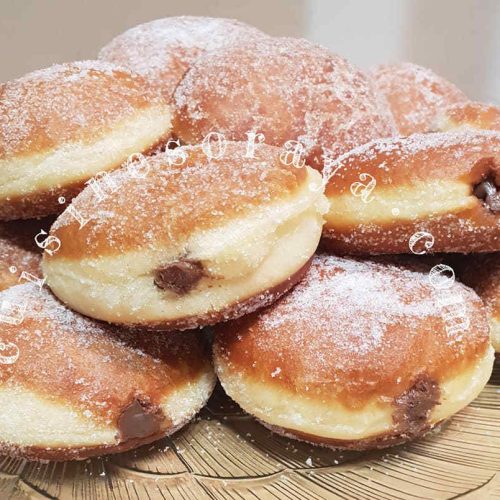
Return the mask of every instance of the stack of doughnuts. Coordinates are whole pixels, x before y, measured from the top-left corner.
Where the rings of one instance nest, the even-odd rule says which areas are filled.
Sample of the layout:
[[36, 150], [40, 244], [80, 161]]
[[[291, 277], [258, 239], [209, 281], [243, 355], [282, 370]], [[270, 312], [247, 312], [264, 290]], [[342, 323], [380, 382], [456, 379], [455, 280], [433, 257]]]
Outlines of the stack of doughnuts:
[[[161, 19], [135, 27], [118, 36], [100, 51], [99, 60], [60, 64], [3, 84], [0, 93], [0, 328], [0, 452], [33, 460], [72, 460], [132, 449], [178, 431], [207, 403], [218, 377], [228, 395], [273, 432], [321, 446], [362, 450], [387, 447], [421, 437], [468, 405], [487, 384], [500, 343], [498, 328], [498, 257], [500, 250], [500, 112], [496, 106], [471, 102], [459, 89], [431, 71], [412, 64], [386, 65], [366, 73], [327, 49], [302, 39], [272, 37], [247, 24], [227, 19], [180, 17]], [[432, 267], [421, 256], [440, 252]]]

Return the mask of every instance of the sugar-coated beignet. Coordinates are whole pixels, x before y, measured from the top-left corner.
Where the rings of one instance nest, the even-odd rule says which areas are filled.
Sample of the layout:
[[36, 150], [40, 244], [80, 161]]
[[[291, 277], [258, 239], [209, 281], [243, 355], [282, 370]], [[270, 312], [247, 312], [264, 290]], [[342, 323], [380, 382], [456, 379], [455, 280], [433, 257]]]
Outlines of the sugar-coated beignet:
[[435, 124], [432, 128], [436, 131], [448, 131], [460, 128], [468, 128], [492, 130], [500, 131], [500, 107], [492, 105], [474, 102], [457, 104], [448, 108], [437, 117]]
[[167, 336], [152, 332], [147, 335], [139, 335], [93, 321], [67, 309], [46, 289], [30, 283], [13, 287], [0, 293], [2, 327], [0, 337], [3, 348], [0, 352], [0, 453], [32, 459], [69, 460], [124, 451], [156, 440], [175, 431], [188, 422], [207, 401], [216, 382], [206, 342], [201, 332], [173, 333]]
[[323, 238], [324, 246], [332, 251], [350, 254], [373, 254], [410, 253], [411, 238], [414, 234], [423, 232], [430, 233], [431, 252], [490, 252], [500, 250], [500, 134], [492, 131], [461, 130], [448, 133], [415, 134], [406, 138], [373, 141], [341, 157], [325, 174], [327, 179], [326, 195], [330, 203], [330, 210], [326, 217]]
[[400, 135], [409, 135], [415, 133], [427, 132], [430, 128], [437, 115], [451, 105], [469, 100], [464, 93], [454, 85], [427, 68], [422, 67], [415, 64], [406, 62], [397, 64], [382, 65], [374, 69], [372, 74], [379, 92], [384, 96], [394, 117]]
[[[115, 323], [165, 329], [182, 329], [205, 325], [241, 315], [269, 303], [293, 285], [305, 270], [318, 244], [327, 204], [322, 192], [320, 174], [309, 167], [296, 168], [280, 162], [281, 149], [258, 144], [253, 158], [246, 157], [246, 144], [228, 142], [221, 158], [209, 160], [202, 145], [171, 150], [146, 160], [140, 168], [134, 165], [111, 174], [108, 181], [100, 184], [104, 191], [112, 184], [115, 190], [102, 200], [92, 186], [81, 193], [53, 225], [50, 234], [61, 240], [45, 250], [43, 269], [48, 283], [56, 295], [73, 309], [95, 318]], [[182, 165], [174, 165], [182, 155], [186, 155]], [[76, 220], [74, 213], [79, 213], [84, 225]]]
[[488, 313], [492, 343], [497, 353], [500, 353], [500, 253], [493, 253], [482, 255], [471, 255], [465, 256], [459, 266], [458, 275], [461, 281], [470, 286], [476, 291], [483, 301], [486, 307]]
[[492, 369], [494, 353], [489, 341], [488, 326], [483, 305], [475, 293], [463, 285], [449, 281], [445, 275], [434, 275], [435, 285], [431, 284], [428, 274], [386, 264], [319, 255], [315, 257], [306, 278], [290, 292], [268, 308], [240, 319], [217, 326], [214, 345], [214, 361], [217, 373], [226, 392], [244, 409], [274, 431], [319, 445], [360, 450], [390, 446], [419, 437], [466, 406], [478, 395], [489, 379]]
[[200, 55], [206, 52], [217, 50], [239, 41], [256, 39], [267, 36], [257, 28], [233, 19], [187, 16], [181, 16], [159, 19], [135, 26], [116, 37], [99, 51], [99, 58], [124, 66], [146, 77], [154, 87], [170, 100], [175, 89], [184, 74]]
[[302, 39], [268, 37], [232, 45], [200, 57], [185, 75], [174, 94], [174, 108], [173, 133], [185, 143], [198, 143], [211, 131], [221, 132], [230, 140], [247, 140], [247, 133], [252, 132], [265, 135], [256, 139], [280, 147], [290, 140], [302, 142], [309, 166], [321, 169], [325, 161], [323, 154], [332, 159], [372, 139], [393, 135], [394, 130], [392, 118], [379, 101], [371, 81], [359, 70], [344, 59], [325, 48]]
[[100, 61], [86, 61], [57, 65], [31, 73], [19, 79], [0, 84], [0, 220], [36, 217], [62, 212], [61, 197], [68, 201], [84, 187], [84, 183], [96, 174], [118, 168], [132, 153], [148, 151], [167, 138], [170, 131], [170, 109], [166, 101], [154, 92], [144, 78], [125, 69]]

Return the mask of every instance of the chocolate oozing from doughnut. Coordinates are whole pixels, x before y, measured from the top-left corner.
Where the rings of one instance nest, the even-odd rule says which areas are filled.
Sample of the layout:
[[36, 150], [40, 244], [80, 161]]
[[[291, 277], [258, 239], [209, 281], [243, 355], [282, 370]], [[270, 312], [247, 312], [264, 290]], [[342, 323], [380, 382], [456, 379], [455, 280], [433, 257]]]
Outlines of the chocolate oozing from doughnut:
[[197, 284], [205, 274], [203, 264], [196, 260], [181, 259], [161, 266], [154, 271], [154, 282], [157, 287], [163, 290], [170, 290], [180, 295], [184, 295], [196, 287]]
[[473, 192], [476, 197], [480, 199], [484, 200], [485, 205], [494, 213], [500, 212], [500, 187], [495, 182], [494, 178], [492, 176], [487, 178], [475, 186]]
[[154, 406], [148, 402], [140, 400], [136, 398], [123, 410], [118, 420], [118, 425], [120, 441], [125, 441], [131, 439], [148, 437], [160, 432], [161, 424], [165, 418], [160, 408]]
[[429, 425], [428, 418], [432, 409], [440, 402], [440, 393], [439, 384], [428, 376], [424, 374], [419, 376], [411, 387], [401, 395], [397, 397], [394, 401], [395, 410], [392, 417], [394, 422], [398, 427], [400, 433], [410, 436], [419, 436]]

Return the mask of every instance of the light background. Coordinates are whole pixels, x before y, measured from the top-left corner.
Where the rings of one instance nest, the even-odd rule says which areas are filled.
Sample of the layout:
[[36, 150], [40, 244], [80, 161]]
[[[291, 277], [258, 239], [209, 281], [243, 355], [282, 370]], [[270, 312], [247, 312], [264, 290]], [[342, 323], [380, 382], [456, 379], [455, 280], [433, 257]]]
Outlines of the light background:
[[377, 63], [409, 60], [428, 66], [456, 83], [473, 99], [500, 103], [500, 0], [120, 0], [0, 0], [0, 81], [4, 81], [53, 63], [95, 57], [100, 47], [117, 34], [133, 25], [160, 17], [183, 14], [234, 17], [253, 24], [273, 35], [301, 36], [327, 46], [362, 67], [367, 68]]

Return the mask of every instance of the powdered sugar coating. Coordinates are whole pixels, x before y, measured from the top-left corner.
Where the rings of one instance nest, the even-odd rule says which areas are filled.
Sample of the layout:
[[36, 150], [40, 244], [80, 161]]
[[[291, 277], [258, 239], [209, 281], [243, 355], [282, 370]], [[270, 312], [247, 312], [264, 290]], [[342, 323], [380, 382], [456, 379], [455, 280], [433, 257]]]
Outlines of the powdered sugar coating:
[[[106, 198], [100, 201], [92, 186], [87, 187], [71, 204], [88, 222], [82, 229], [68, 209], [60, 216], [52, 227], [51, 234], [58, 236], [64, 244], [54, 257], [108, 255], [134, 249], [153, 249], [161, 245], [174, 246], [184, 241], [192, 233], [219, 226], [227, 222], [252, 213], [255, 207], [261, 207], [291, 196], [302, 188], [307, 178], [307, 170], [284, 165], [279, 161], [280, 149], [266, 145], [257, 145], [254, 158], [245, 158], [246, 147], [244, 143], [228, 142], [224, 155], [219, 159], [208, 160], [201, 146], [185, 147], [174, 150], [176, 155], [185, 154], [187, 160], [181, 165], [169, 165], [169, 152], [146, 159], [149, 169], [144, 178], [136, 178], [135, 165], [111, 173], [109, 177], [117, 189]], [[102, 180], [100, 184], [106, 192], [107, 187]]]
[[438, 75], [431, 70], [408, 62], [390, 65], [381, 65], [373, 70], [373, 76], [379, 91], [385, 96], [394, 117], [400, 133], [404, 135], [420, 132], [425, 132], [430, 130], [438, 113], [443, 111], [449, 106], [453, 104], [467, 101], [468, 99], [464, 93], [454, 85]]
[[374, 138], [389, 136], [393, 133], [392, 123], [388, 115], [380, 110], [380, 104], [370, 80], [350, 63], [325, 48], [302, 39], [284, 38], [266, 38], [235, 44], [201, 57], [186, 74], [176, 90], [174, 97], [177, 112], [173, 124], [174, 131], [184, 142], [193, 143], [200, 141], [209, 131], [219, 131], [232, 140], [246, 140], [248, 131], [264, 133], [266, 143], [281, 147], [287, 140], [299, 140], [304, 144], [310, 165], [320, 168], [323, 164], [322, 154], [334, 157]]
[[151, 89], [143, 78], [113, 64], [101, 61], [81, 61], [56, 65], [30, 73], [21, 78], [0, 85], [0, 160], [23, 154], [40, 153], [69, 141], [87, 140], [100, 134], [119, 121], [135, 114], [138, 109], [145, 108], [163, 102]]
[[[488, 328], [481, 302], [472, 290], [456, 283], [445, 291], [438, 291], [429, 283], [427, 274], [401, 266], [322, 255], [316, 255], [308, 275], [290, 293], [262, 312], [219, 327], [216, 348], [232, 369], [241, 370], [252, 378], [288, 387], [292, 391], [313, 397], [341, 397], [347, 404], [356, 405], [370, 396], [391, 397], [404, 391], [418, 374], [426, 373], [437, 382], [484, 354], [489, 347]], [[442, 293], [459, 295], [464, 299], [471, 329], [459, 331], [446, 331], [445, 309], [439, 304], [437, 296]]]
[[[331, 209], [323, 230], [325, 248], [336, 253], [347, 254], [368, 254], [409, 253], [408, 244], [412, 235], [420, 231], [430, 232], [434, 238], [433, 252], [491, 252], [500, 250], [500, 217], [481, 199], [474, 196], [474, 187], [488, 178], [500, 179], [500, 134], [494, 131], [463, 129], [447, 133], [414, 134], [408, 137], [374, 141], [353, 150], [332, 163], [324, 173], [327, 183], [325, 193], [332, 203], [351, 195], [350, 187], [360, 180], [362, 174], [370, 174], [376, 181], [376, 186], [371, 193], [373, 211], [359, 215], [364, 210], [353, 202], [346, 212], [350, 218], [349, 223], [343, 223], [343, 219], [335, 216], [335, 210]], [[401, 215], [390, 210], [398, 207], [407, 207], [406, 213]]]
[[0, 293], [0, 304], [6, 302], [18, 305], [24, 312], [22, 322], [18, 325], [2, 324], [1, 341], [13, 343], [18, 346], [20, 354], [16, 364], [1, 366], [0, 379], [3, 387], [20, 387], [33, 391], [49, 401], [59, 403], [79, 411], [85, 416], [107, 423], [115, 423], [121, 411], [135, 397], [142, 397], [154, 404], [160, 404], [163, 398], [181, 385], [197, 379], [201, 373], [210, 369], [202, 335], [188, 332], [164, 335], [151, 332], [146, 335], [142, 335], [91, 320], [72, 311], [59, 302], [45, 286], [41, 291], [35, 284], [25, 284], [10, 288]]
[[185, 72], [200, 55], [208, 51], [218, 50], [237, 41], [263, 37], [267, 36], [256, 28], [233, 19], [186, 16], [159, 19], [133, 27], [115, 38], [100, 51], [99, 58], [123, 65], [147, 77], [169, 99], [175, 88]]
[[448, 108], [436, 118], [435, 128], [438, 130], [447, 130], [461, 128], [469, 128], [493, 130], [500, 131], [500, 107], [494, 105], [475, 102], [469, 102], [456, 104]]
[[[448, 132], [443, 132], [420, 134], [413, 134], [407, 137], [400, 137], [376, 139], [351, 150], [340, 157], [325, 169], [324, 176], [333, 185], [341, 183], [349, 175], [353, 168], [360, 172], [365, 170], [372, 161], [377, 168], [373, 173], [379, 183], [392, 185], [396, 179], [403, 178], [406, 184], [416, 180], [424, 180], [440, 178], [448, 179], [463, 175], [472, 170], [476, 162], [482, 158], [497, 157], [500, 153], [500, 134], [493, 130], [483, 130], [461, 129]], [[415, 164], [421, 165], [418, 169]]]

